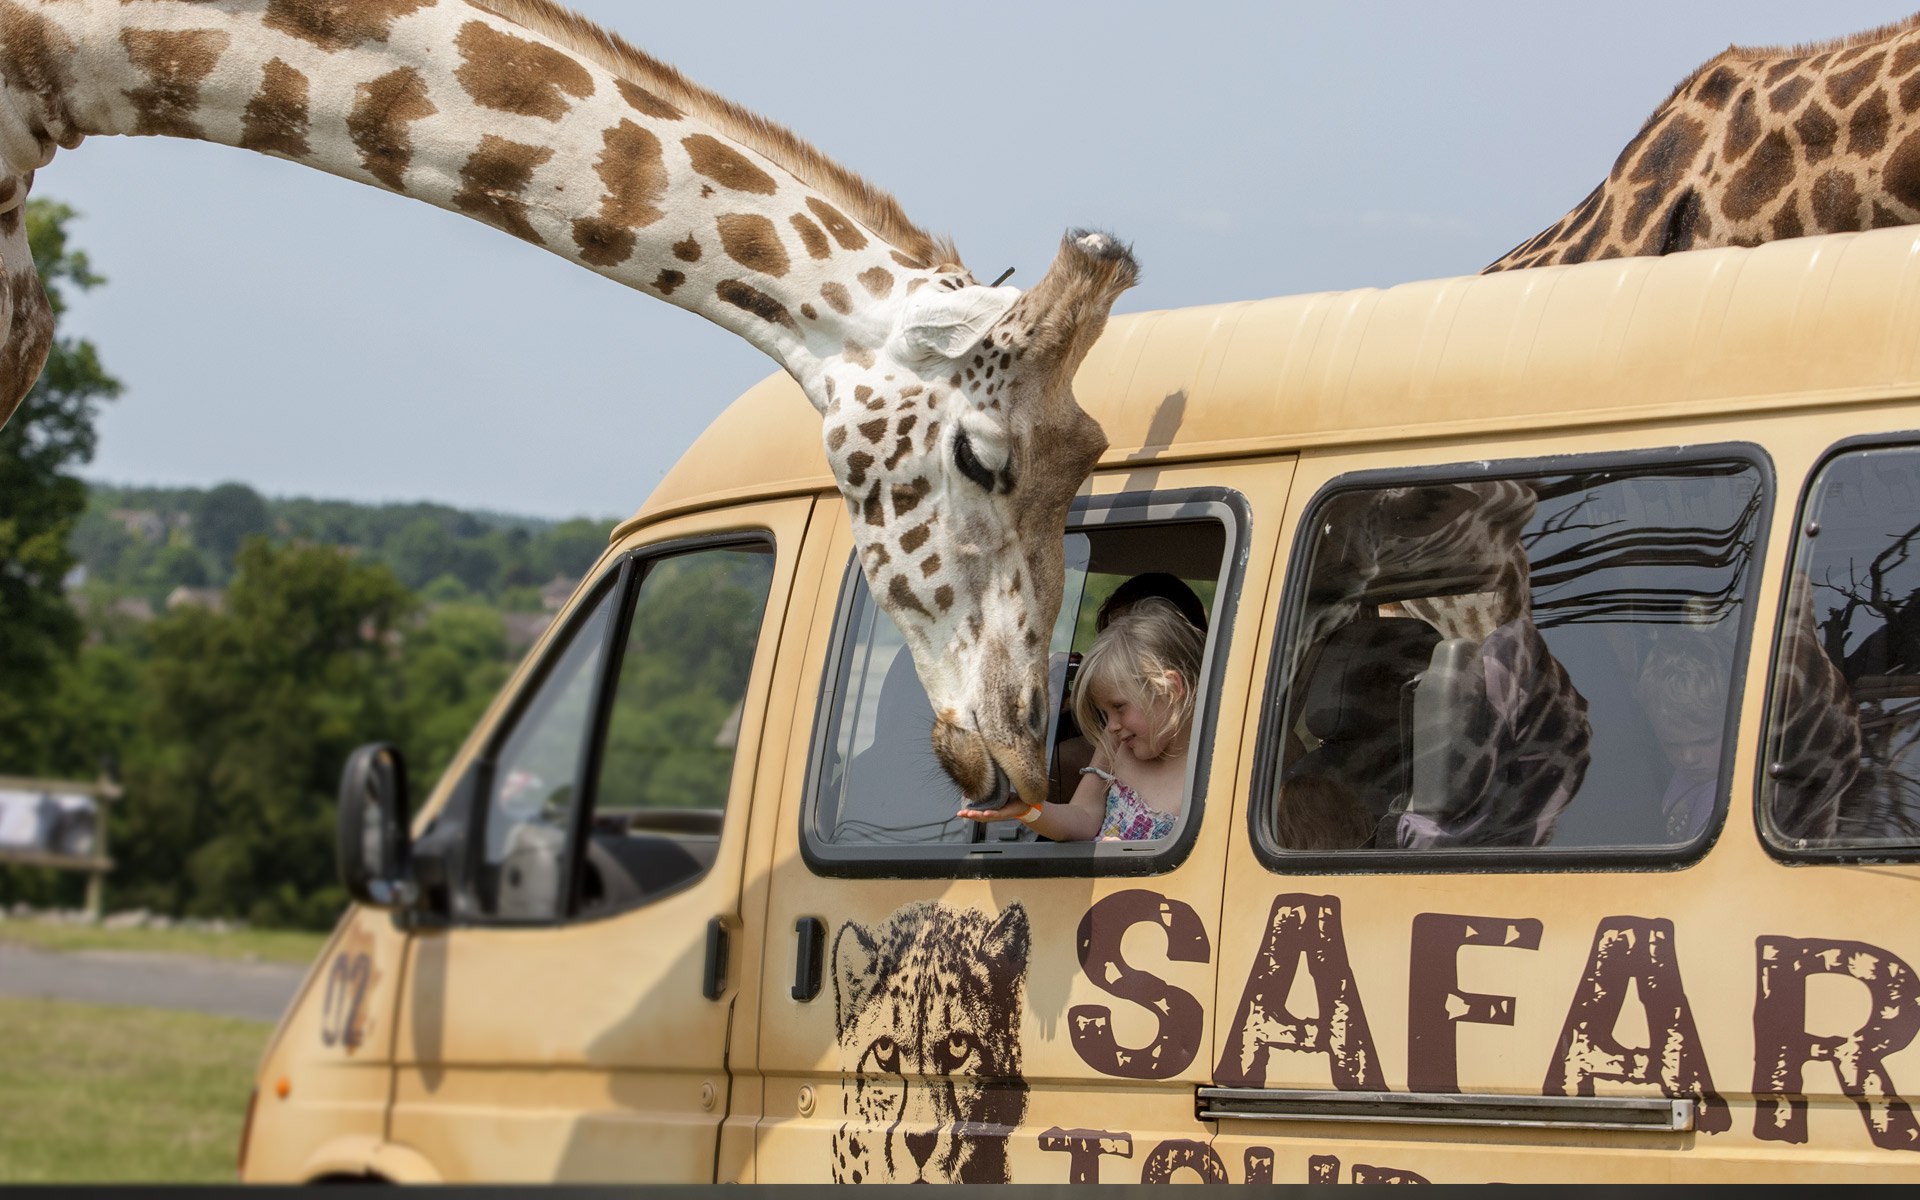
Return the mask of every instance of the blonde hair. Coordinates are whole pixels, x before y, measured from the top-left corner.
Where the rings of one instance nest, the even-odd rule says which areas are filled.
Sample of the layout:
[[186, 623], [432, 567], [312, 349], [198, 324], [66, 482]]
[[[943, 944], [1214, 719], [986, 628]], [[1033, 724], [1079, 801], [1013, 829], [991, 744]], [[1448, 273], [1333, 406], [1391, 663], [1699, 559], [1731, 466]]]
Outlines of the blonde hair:
[[1702, 731], [1720, 728], [1725, 722], [1730, 669], [1727, 659], [1714, 642], [1698, 635], [1684, 635], [1679, 639], [1654, 643], [1635, 685], [1635, 697], [1652, 720], [1660, 727], [1690, 726]]
[[[1112, 765], [1117, 747], [1093, 698], [1095, 691], [1122, 698], [1142, 709], [1162, 708], [1167, 715], [1158, 736], [1163, 743], [1191, 721], [1195, 707], [1205, 636], [1182, 616], [1175, 604], [1159, 597], [1147, 597], [1133, 604], [1123, 615], [1115, 616], [1089, 649], [1076, 676], [1072, 709], [1082, 732]], [[1166, 677], [1170, 672], [1179, 676], [1183, 685], [1176, 697]]]

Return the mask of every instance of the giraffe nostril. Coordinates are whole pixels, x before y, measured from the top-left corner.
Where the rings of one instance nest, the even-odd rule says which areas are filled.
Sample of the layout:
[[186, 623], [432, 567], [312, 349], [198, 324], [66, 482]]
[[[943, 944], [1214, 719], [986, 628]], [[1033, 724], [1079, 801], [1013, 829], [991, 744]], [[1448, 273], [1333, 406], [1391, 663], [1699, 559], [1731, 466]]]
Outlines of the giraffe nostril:
[[1047, 717], [1047, 704], [1048, 696], [1046, 690], [1036, 686], [1029, 690], [1027, 701], [1027, 723], [1030, 734], [1037, 738], [1044, 734]]
[[932, 1154], [938, 1139], [937, 1130], [917, 1133], [907, 1133], [904, 1140], [915, 1161], [921, 1168], [925, 1167]]

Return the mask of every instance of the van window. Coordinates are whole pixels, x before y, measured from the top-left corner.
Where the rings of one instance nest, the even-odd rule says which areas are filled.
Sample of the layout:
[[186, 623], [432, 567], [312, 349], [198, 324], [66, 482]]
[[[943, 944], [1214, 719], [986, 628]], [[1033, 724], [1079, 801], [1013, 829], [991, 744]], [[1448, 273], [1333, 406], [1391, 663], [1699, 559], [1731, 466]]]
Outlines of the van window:
[[1256, 777], [1255, 839], [1271, 865], [1295, 870], [1306, 855], [1346, 868], [1454, 866], [1561, 858], [1675, 858], [1703, 847], [1718, 825], [1733, 748], [1734, 706], [1764, 505], [1763, 466], [1750, 461], [1675, 462], [1677, 455], [1640, 456], [1639, 461], [1557, 460], [1552, 469], [1501, 477], [1484, 469], [1347, 478], [1318, 496], [1300, 525]]
[[[874, 602], [858, 569], [850, 563], [842, 603], [839, 641], [825, 684], [805, 830], [807, 854], [817, 869], [922, 873], [1058, 873], [1066, 862], [1108, 857], [1152, 858], [1190, 841], [1198, 810], [1193, 781], [1209, 738], [1204, 700], [1197, 711], [1182, 820], [1161, 840], [1120, 843], [1049, 843], [1018, 820], [981, 824], [956, 817], [962, 798], [940, 768], [928, 741], [934, 717], [900, 633]], [[1208, 633], [1203, 661], [1215, 662], [1224, 643], [1221, 622], [1237, 582], [1230, 548], [1242, 527], [1236, 504], [1215, 498], [1218, 488], [1188, 500], [1140, 496], [1081, 501], [1065, 538], [1066, 576], [1062, 607], [1050, 643], [1052, 713], [1047, 741], [1052, 769], [1051, 800], [1070, 797], [1092, 753], [1071, 716], [1071, 677], [1080, 657], [1093, 642], [1101, 608], [1122, 585], [1177, 593], [1186, 609]], [[1200, 695], [1207, 696], [1211, 667], [1202, 678]]]
[[1920, 847], [1920, 560], [1920, 448], [1884, 446], [1839, 452], [1815, 472], [1803, 502], [1775, 652], [1765, 759], [1760, 788], [1760, 828], [1771, 847], [1789, 853], [1851, 851], [1850, 857], [1901, 857]]
[[[478, 902], [485, 915], [518, 922], [550, 922], [568, 914], [601, 915], [644, 902], [699, 878], [711, 865], [717, 850], [746, 693], [775, 563], [771, 545], [755, 542], [637, 558], [607, 581], [547, 660], [552, 663], [497, 746], [483, 827]], [[613, 671], [603, 669], [608, 654], [617, 659]]]

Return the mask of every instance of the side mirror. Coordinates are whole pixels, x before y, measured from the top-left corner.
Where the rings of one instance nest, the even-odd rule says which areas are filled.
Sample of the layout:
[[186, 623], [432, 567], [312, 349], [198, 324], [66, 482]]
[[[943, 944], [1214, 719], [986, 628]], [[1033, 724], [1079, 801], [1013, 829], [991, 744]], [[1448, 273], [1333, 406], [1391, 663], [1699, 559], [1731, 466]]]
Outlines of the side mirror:
[[343, 884], [354, 901], [380, 908], [408, 908], [414, 905], [418, 892], [410, 877], [409, 805], [405, 764], [398, 748], [388, 743], [372, 743], [354, 750], [343, 772], [338, 807], [338, 856]]

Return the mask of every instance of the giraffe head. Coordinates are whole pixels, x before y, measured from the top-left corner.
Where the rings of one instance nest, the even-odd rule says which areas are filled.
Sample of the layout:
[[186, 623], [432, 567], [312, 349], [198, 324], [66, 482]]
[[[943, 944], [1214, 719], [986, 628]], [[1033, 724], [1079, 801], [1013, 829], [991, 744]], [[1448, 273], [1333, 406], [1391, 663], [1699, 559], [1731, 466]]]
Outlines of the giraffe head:
[[1044, 794], [1047, 770], [1042, 742], [1049, 716], [1047, 653], [1063, 590], [1063, 532], [1071, 500], [1108, 444], [1097, 422], [1079, 407], [1072, 390], [1073, 374], [1102, 329], [1113, 301], [1137, 279], [1131, 251], [1104, 234], [1069, 233], [1045, 278], [1030, 291], [982, 287], [964, 275], [944, 275], [906, 297], [879, 349], [832, 361], [822, 387], [827, 455], [849, 508], [859, 559], [873, 596], [900, 628], [936, 716], [931, 740], [942, 766], [971, 800], [995, 804], [1011, 789], [1031, 798]]

